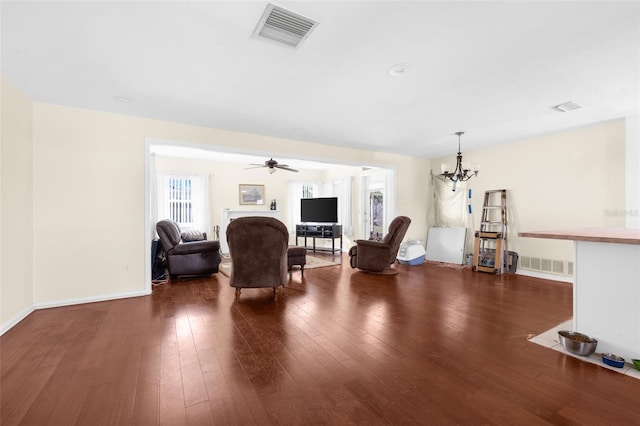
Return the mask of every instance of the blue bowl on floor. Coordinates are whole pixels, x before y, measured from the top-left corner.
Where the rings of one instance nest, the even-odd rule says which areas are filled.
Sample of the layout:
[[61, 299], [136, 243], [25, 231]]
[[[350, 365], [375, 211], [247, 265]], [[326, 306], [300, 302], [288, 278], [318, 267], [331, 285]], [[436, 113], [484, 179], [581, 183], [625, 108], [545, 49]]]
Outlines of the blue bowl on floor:
[[603, 353], [602, 355], [602, 359], [604, 363], [613, 367], [620, 368], [624, 367], [625, 359], [616, 355], [609, 353]]

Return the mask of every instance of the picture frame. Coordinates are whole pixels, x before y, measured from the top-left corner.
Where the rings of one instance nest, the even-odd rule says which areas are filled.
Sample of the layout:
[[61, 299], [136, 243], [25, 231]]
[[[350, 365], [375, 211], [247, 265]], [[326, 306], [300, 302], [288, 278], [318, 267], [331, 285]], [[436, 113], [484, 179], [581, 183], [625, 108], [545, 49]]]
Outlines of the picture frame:
[[239, 205], [265, 205], [265, 186], [257, 184], [239, 184]]

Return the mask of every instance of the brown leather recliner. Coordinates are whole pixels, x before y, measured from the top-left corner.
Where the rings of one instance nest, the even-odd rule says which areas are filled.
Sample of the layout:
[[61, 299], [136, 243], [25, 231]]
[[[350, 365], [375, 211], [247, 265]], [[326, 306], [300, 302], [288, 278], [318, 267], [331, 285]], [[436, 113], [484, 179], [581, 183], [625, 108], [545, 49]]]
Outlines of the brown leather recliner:
[[230, 285], [236, 288], [236, 297], [240, 296], [241, 288], [254, 288], [273, 287], [275, 293], [277, 286], [284, 286], [288, 280], [288, 269], [287, 254], [289, 235], [286, 226], [279, 220], [269, 217], [243, 217], [232, 220], [229, 224], [226, 233], [232, 264], [232, 269], [230, 277]]
[[366, 272], [378, 273], [382, 273], [387, 269], [395, 262], [400, 245], [411, 223], [411, 219], [405, 216], [398, 216], [389, 224], [389, 231], [384, 237], [382, 241], [362, 240], [356, 240], [357, 245], [350, 248], [349, 253], [351, 267], [360, 269]]
[[171, 277], [176, 277], [180, 275], [208, 275], [218, 272], [218, 266], [221, 260], [220, 255], [220, 245], [219, 241], [212, 241], [204, 240], [200, 241], [184, 242], [181, 239], [181, 232], [177, 223], [168, 219], [159, 221], [156, 225], [156, 230], [160, 238], [161, 243], [166, 254], [168, 272]]

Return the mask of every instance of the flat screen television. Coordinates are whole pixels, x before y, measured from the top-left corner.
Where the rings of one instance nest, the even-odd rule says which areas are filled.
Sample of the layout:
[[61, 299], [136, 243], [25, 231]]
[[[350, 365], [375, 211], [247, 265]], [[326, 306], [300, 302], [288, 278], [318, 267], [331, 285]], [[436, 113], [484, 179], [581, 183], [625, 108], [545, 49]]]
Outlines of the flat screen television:
[[301, 199], [301, 221], [305, 223], [308, 222], [338, 223], [338, 201], [337, 197], [327, 197], [325, 198], [315, 198]]

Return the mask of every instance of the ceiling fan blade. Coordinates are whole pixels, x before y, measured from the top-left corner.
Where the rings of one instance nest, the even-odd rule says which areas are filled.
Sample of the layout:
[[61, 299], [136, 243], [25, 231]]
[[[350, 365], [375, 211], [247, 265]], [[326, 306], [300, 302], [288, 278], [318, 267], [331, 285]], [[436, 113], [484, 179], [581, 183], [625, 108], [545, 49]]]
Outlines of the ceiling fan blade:
[[262, 167], [266, 168], [269, 168], [272, 174], [275, 168], [293, 172], [298, 172], [298, 170], [291, 168], [286, 164], [281, 164], [271, 158], [271, 159], [268, 160], [263, 163], [265, 164], [259, 164], [251, 163], [250, 166], [244, 169], [260, 168]]
[[298, 170], [288, 167], [290, 166], [284, 165], [275, 165], [274, 167], [284, 170], [294, 172], [298, 172]]

